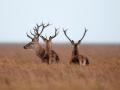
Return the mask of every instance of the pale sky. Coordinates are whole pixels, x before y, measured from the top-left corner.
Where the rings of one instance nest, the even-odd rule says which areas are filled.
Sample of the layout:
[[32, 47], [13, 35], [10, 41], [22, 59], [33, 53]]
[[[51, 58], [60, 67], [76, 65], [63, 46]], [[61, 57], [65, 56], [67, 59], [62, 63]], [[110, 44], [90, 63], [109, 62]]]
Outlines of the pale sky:
[[30, 39], [26, 37], [26, 32], [30, 33], [29, 32], [36, 24], [36, 23], [40, 24], [42, 21], [46, 23], [49, 22], [53, 25], [44, 31], [43, 35], [45, 35], [49, 36], [53, 34], [54, 34], [54, 27], [60, 27], [59, 34], [56, 38], [54, 38], [53, 42], [68, 42], [67, 38], [63, 35], [62, 28], [69, 28], [68, 32], [67, 32], [71, 39], [75, 40], [76, 41], [80, 39], [81, 38], [84, 31], [84, 27], [85, 27], [89, 30], [88, 31], [85, 38], [83, 39], [83, 43], [120, 43], [120, 0], [0, 0], [0, 43], [5, 42], [28, 42], [31, 40]]

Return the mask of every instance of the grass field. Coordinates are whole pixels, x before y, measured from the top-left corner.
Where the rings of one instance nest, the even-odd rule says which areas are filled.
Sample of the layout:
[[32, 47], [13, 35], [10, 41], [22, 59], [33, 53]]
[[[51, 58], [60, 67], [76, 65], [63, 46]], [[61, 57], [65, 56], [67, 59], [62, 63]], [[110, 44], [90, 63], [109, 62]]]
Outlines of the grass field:
[[88, 56], [90, 60], [90, 64], [89, 66], [69, 65], [69, 63], [71, 52], [71, 46], [67, 44], [65, 45], [55, 45], [53, 46], [54, 50], [58, 53], [61, 61], [59, 64], [53, 64], [49, 65], [41, 63], [41, 61], [35, 54], [32, 50], [25, 50], [22, 48], [24, 44], [0, 44], [0, 90], [120, 90], [120, 45], [81, 45], [79, 49], [80, 53]]

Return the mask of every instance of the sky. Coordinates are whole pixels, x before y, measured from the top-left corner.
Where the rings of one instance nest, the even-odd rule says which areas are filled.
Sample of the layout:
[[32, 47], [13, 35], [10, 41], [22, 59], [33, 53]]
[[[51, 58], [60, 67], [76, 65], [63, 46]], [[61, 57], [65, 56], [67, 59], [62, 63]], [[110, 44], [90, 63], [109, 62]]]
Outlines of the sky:
[[42, 34], [44, 36], [49, 36], [54, 34], [54, 29], [55, 27], [59, 28], [59, 35], [55, 38], [54, 38], [53, 42], [69, 42], [66, 37], [65, 37], [62, 29], [64, 28], [68, 28], [67, 34], [68, 34], [71, 39], [77, 42], [82, 36], [84, 32], [84, 30], [85, 26], [88, 30], [85, 37], [82, 42], [85, 43], [120, 43], [120, 0], [0, 0], [0, 43], [7, 42], [27, 42], [31, 41], [26, 35], [26, 31], [28, 34], [30, 30], [32, 31], [34, 26], [37, 24], [41, 24], [42, 20], [45, 23], [51, 23], [52, 25], [45, 30]]

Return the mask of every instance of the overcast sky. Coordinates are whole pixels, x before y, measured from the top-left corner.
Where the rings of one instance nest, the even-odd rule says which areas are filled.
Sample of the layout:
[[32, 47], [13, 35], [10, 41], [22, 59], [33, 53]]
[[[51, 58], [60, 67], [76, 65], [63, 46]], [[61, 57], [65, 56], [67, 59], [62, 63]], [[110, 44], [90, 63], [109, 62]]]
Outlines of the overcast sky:
[[88, 31], [85, 38], [83, 39], [83, 43], [120, 43], [120, 0], [0, 0], [0, 42], [28, 42], [31, 40], [30, 39], [26, 37], [26, 32], [30, 33], [29, 32], [36, 24], [36, 23], [40, 24], [42, 21], [46, 23], [49, 22], [53, 25], [44, 31], [43, 35], [45, 35], [49, 36], [53, 34], [54, 34], [54, 27], [56, 27], [60, 28], [59, 31], [59, 35], [52, 41], [57, 42], [68, 42], [62, 31], [62, 28], [69, 28], [68, 32], [67, 32], [71, 39], [75, 40], [75, 41], [79, 40], [82, 36], [84, 32], [84, 28], [85, 26], [88, 30]]

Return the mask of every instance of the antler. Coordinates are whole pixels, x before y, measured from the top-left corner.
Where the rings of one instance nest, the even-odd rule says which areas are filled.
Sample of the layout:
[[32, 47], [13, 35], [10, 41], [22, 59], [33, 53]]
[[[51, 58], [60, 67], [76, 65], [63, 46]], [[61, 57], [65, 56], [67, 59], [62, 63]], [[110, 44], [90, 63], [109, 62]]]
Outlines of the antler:
[[30, 29], [31, 36], [32, 34], [35, 38], [35, 34], [32, 33]]
[[85, 29], [84, 33], [82, 37], [78, 42], [78, 44], [82, 41], [86, 34], [87, 30], [88, 31], [85, 27]]
[[31, 36], [26, 33], [28, 38], [33, 39]]
[[72, 44], [75, 42], [69, 38], [66, 33], [66, 31], [69, 29], [63, 29], [63, 31], [65, 35]]
[[[42, 24], [38, 25], [37, 23], [36, 25], [33, 29], [34, 31], [34, 35], [30, 30], [31, 35], [33, 35], [35, 37], [33, 38], [29, 35], [27, 33], [27, 37], [31, 38], [29, 39], [35, 39], [39, 40], [39, 36], [40, 36], [44, 29], [50, 25], [49, 23], [47, 24], [43, 24], [43, 21]], [[39, 32], [39, 28], [42, 27], [41, 32]]]
[[57, 36], [58, 34], [58, 32], [57, 32], [59, 28], [55, 28], [55, 35], [49, 37], [49, 40], [51, 40]]
[[40, 37], [43, 39], [44, 42], [46, 39], [45, 37], [41, 35]]
[[42, 26], [37, 24], [36, 25], [33, 29], [36, 37], [37, 39], [40, 35], [39, 32], [39, 28]]
[[43, 24], [43, 21], [41, 25], [42, 27], [42, 29], [40, 33], [39, 32], [39, 37], [43, 31], [46, 27], [50, 26], [52, 24], [47, 23], [49, 24]]
[[[47, 23], [49, 24], [43, 24], [43, 21], [41, 25], [36, 24], [36, 27], [33, 28], [34, 32], [37, 36], [38, 38], [40, 36], [44, 29], [50, 25], [52, 24]], [[40, 33], [39, 32], [39, 28], [42, 27], [42, 29]]]

